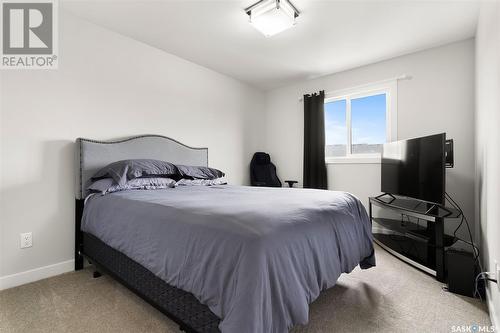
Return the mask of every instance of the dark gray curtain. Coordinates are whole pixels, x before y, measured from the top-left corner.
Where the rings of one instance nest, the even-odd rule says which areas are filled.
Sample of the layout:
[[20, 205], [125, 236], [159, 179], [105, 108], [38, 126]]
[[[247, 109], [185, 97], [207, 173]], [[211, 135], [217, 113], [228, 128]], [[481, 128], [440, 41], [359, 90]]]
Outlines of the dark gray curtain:
[[324, 91], [320, 91], [319, 94], [305, 95], [303, 100], [304, 104], [304, 149], [303, 182], [303, 188], [327, 189], [327, 179], [325, 159], [325, 137], [324, 114]]

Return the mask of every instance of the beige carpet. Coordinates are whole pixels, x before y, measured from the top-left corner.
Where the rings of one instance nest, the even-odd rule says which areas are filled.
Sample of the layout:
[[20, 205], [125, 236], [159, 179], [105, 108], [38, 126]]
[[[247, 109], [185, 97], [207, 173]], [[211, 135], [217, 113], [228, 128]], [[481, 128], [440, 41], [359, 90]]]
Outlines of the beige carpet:
[[[405, 264], [377, 247], [378, 267], [363, 271], [357, 269], [349, 275], [344, 274], [335, 287], [323, 293], [310, 307], [310, 320], [307, 326], [295, 328], [293, 332], [451, 332], [452, 325], [491, 325], [485, 305], [474, 299], [459, 296], [443, 291], [441, 284], [431, 277]], [[0, 332], [178, 332], [178, 326], [152, 307], [107, 276], [93, 280], [91, 270], [70, 273], [0, 292]]]

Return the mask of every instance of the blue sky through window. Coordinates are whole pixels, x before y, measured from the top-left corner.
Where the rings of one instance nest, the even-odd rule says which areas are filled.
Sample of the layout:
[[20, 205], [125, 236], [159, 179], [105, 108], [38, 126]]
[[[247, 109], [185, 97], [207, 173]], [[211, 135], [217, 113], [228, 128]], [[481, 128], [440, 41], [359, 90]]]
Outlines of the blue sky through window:
[[[382, 144], [386, 142], [386, 93], [351, 99], [351, 124], [352, 146], [352, 154], [363, 154], [380, 153]], [[346, 156], [348, 139], [347, 132], [346, 118], [347, 112], [347, 100], [343, 99], [325, 103], [325, 126], [326, 156]]]
[[346, 100], [332, 101], [334, 102], [325, 103], [325, 131], [326, 145], [342, 144], [347, 145], [346, 113]]
[[351, 100], [352, 141], [353, 145], [360, 144], [382, 144], [386, 142], [386, 94], [380, 94], [354, 99]]

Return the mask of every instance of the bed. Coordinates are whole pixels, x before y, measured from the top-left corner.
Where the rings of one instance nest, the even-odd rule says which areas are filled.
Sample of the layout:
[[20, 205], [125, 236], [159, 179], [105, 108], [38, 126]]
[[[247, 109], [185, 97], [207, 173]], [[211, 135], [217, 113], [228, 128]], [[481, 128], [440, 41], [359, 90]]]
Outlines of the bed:
[[75, 247], [75, 269], [82, 269], [84, 256], [101, 271], [108, 273], [179, 324], [182, 330], [189, 332], [286, 332], [294, 325], [308, 323], [308, 305], [318, 297], [321, 291], [333, 286], [341, 274], [350, 272], [358, 265], [366, 269], [375, 265], [370, 222], [367, 213], [358, 199], [348, 193], [307, 189], [263, 188], [227, 185], [209, 186], [187, 186], [158, 190], [122, 191], [107, 195], [87, 197], [85, 184], [96, 171], [107, 164], [124, 159], [158, 159], [178, 164], [208, 166], [208, 149], [189, 147], [169, 138], [155, 135], [146, 135], [114, 141], [77, 140], [76, 157], [77, 161]]

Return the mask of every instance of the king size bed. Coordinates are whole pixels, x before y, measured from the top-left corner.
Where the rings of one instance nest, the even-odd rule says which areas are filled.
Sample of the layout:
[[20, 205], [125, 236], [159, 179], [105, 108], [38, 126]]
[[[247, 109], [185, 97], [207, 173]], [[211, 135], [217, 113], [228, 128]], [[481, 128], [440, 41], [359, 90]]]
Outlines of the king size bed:
[[308, 305], [318, 297], [321, 291], [333, 286], [341, 274], [350, 272], [358, 265], [366, 269], [375, 265], [370, 222], [364, 207], [353, 195], [343, 192], [307, 189], [269, 188], [223, 185], [178, 186], [167, 188], [128, 189], [104, 194], [89, 193], [87, 186], [96, 172], [113, 162], [134, 159], [151, 159], [170, 162], [177, 165], [208, 166], [208, 149], [189, 147], [166, 137], [155, 135], [145, 135], [114, 141], [103, 141], [77, 139], [76, 154], [77, 161], [75, 247], [75, 270], [82, 269], [84, 256], [100, 271], [112, 276], [179, 324], [181, 329], [190, 332], [286, 332], [296, 324], [305, 324], [308, 320]]

